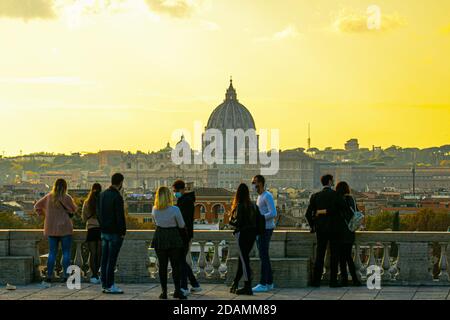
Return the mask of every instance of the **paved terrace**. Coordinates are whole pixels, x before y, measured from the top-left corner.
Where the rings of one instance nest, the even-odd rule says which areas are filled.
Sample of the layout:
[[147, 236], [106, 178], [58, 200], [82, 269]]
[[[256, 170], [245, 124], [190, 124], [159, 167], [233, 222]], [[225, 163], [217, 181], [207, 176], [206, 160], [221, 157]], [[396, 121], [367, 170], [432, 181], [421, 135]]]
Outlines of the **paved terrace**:
[[[228, 287], [224, 285], [207, 284], [202, 286], [204, 290], [202, 292], [189, 296], [188, 300], [450, 300], [450, 287], [433, 287], [429, 286], [421, 287], [385, 287], [380, 290], [370, 290], [365, 287], [333, 288], [324, 287], [318, 288], [284, 289], [276, 289], [272, 292], [268, 293], [259, 293], [252, 296], [237, 296], [228, 292]], [[25, 286], [18, 286], [16, 290], [12, 291], [8, 291], [4, 288], [0, 289], [0, 300], [157, 300], [160, 293], [160, 287], [156, 284], [124, 284], [119, 286], [126, 292], [121, 295], [109, 295], [101, 293], [99, 285], [83, 284], [81, 290], [70, 290], [63, 284], [55, 284], [50, 288], [46, 289], [42, 289], [39, 283]]]
[[[270, 251], [276, 288], [272, 293], [257, 294], [252, 297], [238, 297], [229, 293], [228, 288], [235, 274], [238, 261], [236, 243], [230, 231], [195, 231], [192, 253], [187, 258], [204, 289], [201, 294], [193, 295], [189, 299], [262, 299], [294, 300], [299, 299], [395, 299], [449, 299], [450, 281], [447, 258], [450, 254], [450, 232], [357, 232], [354, 250], [354, 258], [358, 275], [365, 283], [369, 267], [378, 266], [381, 277], [381, 290], [370, 290], [365, 287], [357, 288], [328, 288], [325, 283], [329, 277], [329, 259], [326, 260], [324, 274], [324, 286], [320, 288], [308, 288], [315, 251], [315, 236], [307, 232], [291, 230], [277, 230], [273, 236]], [[89, 257], [85, 246], [86, 230], [75, 230], [72, 263], [80, 267], [82, 284], [82, 290], [70, 291], [65, 285], [57, 283], [48, 289], [41, 288], [39, 281], [46, 271], [47, 240], [43, 238], [42, 230], [0, 230], [0, 299], [137, 299], [152, 300], [158, 298], [160, 292], [158, 273], [158, 264], [153, 251], [148, 248], [153, 236], [153, 231], [128, 231], [118, 261], [116, 273], [116, 282], [125, 290], [125, 294], [116, 296], [102, 294], [98, 286], [89, 284], [90, 273], [88, 265]], [[255, 248], [252, 254], [251, 262], [254, 273], [254, 279], [258, 279], [260, 266]], [[5, 283], [10, 283], [18, 287], [13, 291], [6, 291]], [[60, 271], [57, 265], [56, 272]]]

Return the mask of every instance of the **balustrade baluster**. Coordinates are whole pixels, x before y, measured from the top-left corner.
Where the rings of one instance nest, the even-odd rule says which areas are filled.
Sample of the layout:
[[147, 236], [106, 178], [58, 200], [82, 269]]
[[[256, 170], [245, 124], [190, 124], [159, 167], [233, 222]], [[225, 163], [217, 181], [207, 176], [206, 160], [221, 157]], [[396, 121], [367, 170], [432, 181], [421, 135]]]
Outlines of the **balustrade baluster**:
[[358, 242], [356, 242], [355, 245], [354, 260], [356, 272], [359, 279], [360, 281], [362, 277], [361, 271], [362, 265], [360, 254], [360, 246]]
[[198, 262], [199, 269], [199, 278], [202, 279], [206, 278], [205, 268], [206, 266], [206, 256], [204, 250], [205, 252], [205, 241], [199, 241], [200, 251]]
[[383, 271], [382, 278], [383, 281], [389, 281], [391, 280], [390, 267], [391, 269], [390, 258], [390, 252], [389, 254], [390, 247], [389, 249], [390, 243], [388, 242], [384, 242], [386, 243], [383, 243], [384, 248], [382, 264]]
[[369, 252], [369, 258], [367, 263], [367, 267], [374, 266], [372, 265], [376, 265], [375, 252], [375, 244], [371, 243], [372, 244], [369, 244], [370, 249]]
[[212, 277], [216, 279], [220, 279], [220, 275], [219, 268], [221, 264], [220, 262], [219, 253], [219, 241], [215, 241], [213, 242], [214, 246], [214, 253], [212, 263], [213, 270]]
[[81, 241], [76, 241], [76, 251], [75, 255], [74, 264], [78, 266], [80, 268], [82, 277], [85, 276], [85, 272], [83, 270], [83, 261], [82, 250], [82, 246], [83, 242]]
[[448, 282], [450, 280], [449, 278], [449, 274], [447, 268], [448, 264], [447, 260], [447, 256], [446, 252], [447, 248], [447, 244], [446, 242], [442, 242], [440, 243], [441, 247], [441, 252], [439, 264], [440, 273], [439, 276], [439, 280], [442, 281]]

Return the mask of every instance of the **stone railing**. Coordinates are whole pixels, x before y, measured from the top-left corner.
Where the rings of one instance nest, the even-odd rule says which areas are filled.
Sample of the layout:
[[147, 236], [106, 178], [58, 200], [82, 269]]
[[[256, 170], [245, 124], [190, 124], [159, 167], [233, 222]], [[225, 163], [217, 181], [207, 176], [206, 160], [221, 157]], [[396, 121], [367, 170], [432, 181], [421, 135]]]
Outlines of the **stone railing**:
[[[450, 248], [450, 232], [358, 232], [354, 249], [354, 258], [358, 275], [362, 280], [366, 280], [366, 271], [369, 266], [378, 265], [381, 269], [382, 285], [450, 285], [448, 267], [448, 259]], [[25, 283], [38, 280], [46, 274], [46, 263], [48, 251], [47, 241], [43, 238], [42, 230], [0, 230], [0, 284], [4, 282]], [[302, 287], [307, 285], [311, 276], [311, 268], [315, 253], [315, 235], [302, 231], [285, 230], [275, 231], [272, 239], [270, 253], [272, 261], [275, 281], [279, 287]], [[236, 243], [230, 231], [196, 231], [191, 253], [187, 260], [202, 283], [230, 283], [233, 277], [237, 266], [237, 252]], [[118, 282], [135, 283], [158, 282], [158, 265], [155, 252], [150, 247], [153, 231], [128, 231], [120, 253], [116, 274]], [[81, 268], [83, 280], [88, 280], [90, 275], [88, 264], [89, 255], [85, 244], [86, 230], [75, 230], [72, 254], [73, 263]], [[259, 264], [257, 251], [254, 247], [252, 254], [252, 263], [255, 280], [259, 277]], [[324, 279], [328, 279], [329, 258], [326, 259], [324, 274]], [[55, 269], [56, 277], [61, 270], [59, 258]]]

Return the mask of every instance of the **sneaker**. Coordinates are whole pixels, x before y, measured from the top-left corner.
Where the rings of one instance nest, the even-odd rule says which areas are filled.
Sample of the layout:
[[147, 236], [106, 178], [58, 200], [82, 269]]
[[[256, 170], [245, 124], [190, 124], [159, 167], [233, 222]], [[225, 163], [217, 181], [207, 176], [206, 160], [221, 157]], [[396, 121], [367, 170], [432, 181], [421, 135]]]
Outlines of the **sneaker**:
[[268, 289], [266, 285], [259, 284], [253, 288], [252, 291], [255, 292], [268, 292]]
[[274, 288], [274, 284], [267, 284], [266, 286], [268, 291], [274, 290], [275, 286]]
[[189, 296], [191, 292], [189, 290], [181, 288], [180, 290], [183, 295], [185, 296]]
[[190, 292], [193, 293], [197, 293], [202, 291], [203, 289], [199, 286], [195, 287], [191, 287]]
[[110, 294], [122, 294], [124, 293], [122, 289], [119, 288], [114, 285], [112, 285], [111, 288], [105, 290], [105, 293]]
[[99, 284], [101, 283], [100, 279], [95, 277], [91, 277], [90, 279], [90, 283], [93, 284]]
[[43, 280], [41, 284], [41, 287], [45, 289], [50, 288], [51, 286], [51, 280], [49, 279], [45, 279], [47, 280]]

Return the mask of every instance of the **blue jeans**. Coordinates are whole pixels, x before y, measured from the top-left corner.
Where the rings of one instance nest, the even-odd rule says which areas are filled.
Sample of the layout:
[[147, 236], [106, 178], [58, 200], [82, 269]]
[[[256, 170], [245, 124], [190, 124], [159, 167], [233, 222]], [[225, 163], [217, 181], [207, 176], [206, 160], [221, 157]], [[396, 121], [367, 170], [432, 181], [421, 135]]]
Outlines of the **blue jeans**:
[[269, 254], [270, 243], [273, 232], [273, 229], [266, 229], [264, 235], [259, 235], [257, 238], [257, 245], [261, 262], [261, 273], [260, 284], [265, 285], [269, 285], [273, 284], [273, 280], [271, 264]]
[[105, 289], [109, 289], [114, 283], [114, 273], [118, 257], [123, 241], [122, 235], [115, 234], [111, 234], [101, 233], [102, 245], [101, 271], [101, 277], [102, 287]]
[[67, 271], [71, 261], [71, 255], [72, 235], [67, 235], [62, 237], [50, 236], [48, 237], [49, 245], [49, 254], [47, 262], [47, 278], [50, 279], [54, 276], [53, 275], [58, 249], [59, 242], [61, 241], [63, 261], [63, 271], [62, 278], [68, 278]]

